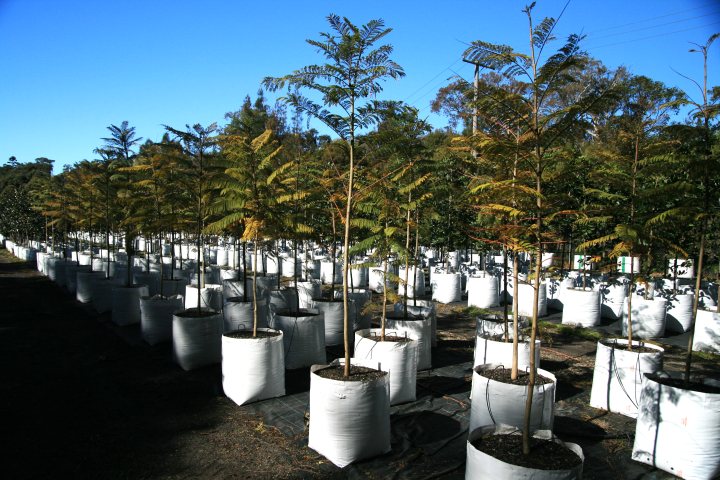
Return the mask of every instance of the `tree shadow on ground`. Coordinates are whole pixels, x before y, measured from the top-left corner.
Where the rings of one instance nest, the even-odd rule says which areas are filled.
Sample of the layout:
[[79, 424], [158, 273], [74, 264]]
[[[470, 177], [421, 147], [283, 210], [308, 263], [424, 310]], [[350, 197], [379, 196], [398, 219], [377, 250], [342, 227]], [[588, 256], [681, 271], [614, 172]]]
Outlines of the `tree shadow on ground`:
[[413, 447], [419, 447], [428, 455], [432, 455], [454, 438], [465, 431], [460, 422], [445, 415], [429, 411], [413, 412], [391, 416], [391, 442], [394, 452], [405, 451]]
[[471, 387], [471, 383], [463, 378], [431, 375], [427, 377], [418, 378], [417, 383], [417, 391], [418, 397], [427, 393], [436, 398], [440, 398], [447, 395], [452, 395], [464, 393], [468, 393]]
[[584, 421], [577, 418], [559, 415], [554, 417], [554, 421], [553, 432], [557, 435], [563, 438], [583, 439], [583, 442], [597, 443], [606, 439], [608, 434], [606, 430], [595, 424], [589, 421]]

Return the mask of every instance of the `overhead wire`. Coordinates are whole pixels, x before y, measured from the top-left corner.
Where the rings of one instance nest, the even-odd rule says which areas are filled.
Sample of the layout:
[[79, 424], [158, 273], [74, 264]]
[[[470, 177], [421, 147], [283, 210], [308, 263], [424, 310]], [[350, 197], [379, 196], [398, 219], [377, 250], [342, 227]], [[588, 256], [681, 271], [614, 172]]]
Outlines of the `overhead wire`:
[[[638, 28], [625, 28], [647, 23], [674, 16], [713, 7], [718, 4], [713, 1], [702, 5], [675, 11], [660, 15], [618, 25], [605, 27], [588, 32], [587, 36], [590, 41], [626, 36], [642, 31], [650, 30], [676, 24], [714, 16], [714, 12], [664, 22]], [[449, 71], [458, 76], [463, 76], [451, 68], [462, 60], [462, 56], [436, 74], [406, 97], [403, 102], [416, 107], [419, 111], [427, 110], [430, 106], [417, 107], [417, 105], [421, 100], [437, 90], [447, 79], [436, 82], [427, 91], [426, 88], [445, 72]], [[650, 35], [594, 46], [590, 43], [585, 50], [593, 50], [613, 46], [633, 43], [678, 33], [705, 28], [720, 24], [720, 19], [711, 23]], [[593, 33], [610, 31], [620, 29], [624, 30], [592, 38]], [[461, 43], [470, 44], [461, 41]]]
[[631, 39], [624, 41], [617, 42], [601, 45], [593, 46], [589, 46], [585, 49], [590, 50], [594, 50], [611, 46], [624, 45], [622, 44], [634, 43], [654, 38], [663, 37], [673, 34], [678, 33], [700, 29], [710, 27], [716, 25], [720, 25], [720, 20], [707, 24], [673, 31], [669, 32], [665, 32], [653, 35]]
[[654, 17], [647, 18], [633, 22], [601, 28], [590, 32], [591, 33], [603, 32], [604, 31], [636, 25], [659, 19], [668, 17], [673, 16], [679, 14], [686, 13], [690, 11], [701, 9], [714, 6], [717, 6], [717, 2], [713, 1], [703, 5], [685, 9], [672, 12]]
[[455, 65], [463, 59], [460, 57], [451, 64], [443, 69], [421, 86], [417, 88], [414, 92], [407, 96], [403, 101], [408, 104], [410, 98], [414, 96], [422, 90], [429, 84], [439, 77], [442, 74], [446, 71], [451, 69]]
[[654, 29], [663, 27], [669, 25], [675, 24], [708, 17], [712, 16], [712, 14], [703, 15], [675, 20], [663, 23], [625, 31], [611, 34], [594, 37], [589, 32], [588, 38], [595, 40], [619, 36], [630, 34], [641, 31]]

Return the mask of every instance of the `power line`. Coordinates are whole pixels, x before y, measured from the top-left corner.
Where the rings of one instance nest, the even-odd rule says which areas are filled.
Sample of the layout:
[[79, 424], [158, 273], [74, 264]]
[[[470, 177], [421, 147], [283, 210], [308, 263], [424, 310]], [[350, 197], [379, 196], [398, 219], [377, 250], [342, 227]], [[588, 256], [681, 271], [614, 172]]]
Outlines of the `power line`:
[[590, 34], [619, 28], [621, 28], [636, 25], [648, 22], [655, 20], [660, 19], [695, 10], [702, 9], [709, 7], [715, 6], [718, 4], [714, 1], [701, 6], [694, 7], [672, 12], [662, 15], [632, 22], [598, 29], [588, 33]]
[[436, 79], [446, 71], [449, 70], [456, 64], [462, 60], [462, 57], [460, 57], [451, 64], [443, 69], [421, 86], [403, 100], [405, 103], [409, 103], [409, 99], [416, 95], [418, 93], [425, 88], [425, 87]]
[[645, 30], [649, 30], [663, 27], [665, 26], [708, 17], [713, 16], [712, 14], [707, 14], [688, 18], [675, 20], [668, 22], [663, 23], [635, 29], [625, 31], [601, 36], [594, 37], [589, 34], [587, 35], [589, 39], [594, 40], [602, 39], [619, 36], [630, 34]]
[[642, 37], [619, 42], [595, 46], [587, 47], [586, 50], [595, 50], [601, 48], [626, 44], [631, 43], [635, 43], [641, 41], [660, 37], [664, 37], [668, 35], [705, 28], [720, 24], [720, 20], [707, 24], [694, 27], [668, 32], [664, 32], [659, 34]]

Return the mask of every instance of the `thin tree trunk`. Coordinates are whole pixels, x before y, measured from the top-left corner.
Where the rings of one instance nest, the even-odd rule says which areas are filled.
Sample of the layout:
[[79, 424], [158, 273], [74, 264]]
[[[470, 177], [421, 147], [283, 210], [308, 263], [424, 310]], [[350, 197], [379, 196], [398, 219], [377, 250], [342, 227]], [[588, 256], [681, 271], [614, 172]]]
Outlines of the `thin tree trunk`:
[[[508, 250], [506, 246], [503, 246], [503, 309], [504, 331], [504, 341], [507, 342], [509, 341], [509, 334], [508, 305], [507, 299], [508, 295], [508, 283], [507, 279], [508, 271], [508, 260], [507, 258]], [[513, 303], [513, 309], [514, 307], [514, 301]]]
[[[407, 319], [408, 315], [408, 291], [409, 285], [408, 281], [409, 277], [409, 257], [410, 235], [410, 229], [411, 215], [410, 204], [412, 200], [412, 192], [408, 192], [408, 208], [406, 218], [406, 237], [405, 248], [406, 252], [405, 263], [404, 289], [403, 302], [403, 318]], [[412, 286], [415, 288], [415, 278]], [[415, 270], [413, 272], [414, 276], [416, 276]], [[415, 292], [413, 292], [413, 297], [415, 297]]]
[[383, 263], [383, 280], [385, 284], [383, 288], [383, 296], [381, 316], [381, 341], [385, 341], [386, 329], [386, 319], [387, 297], [387, 280], [386, 280], [388, 272], [388, 258], [386, 257]]
[[253, 261], [254, 261], [252, 282], [253, 294], [253, 337], [257, 337], [257, 288], [256, 284], [257, 276], [257, 262], [258, 252], [257, 248], [258, 242], [258, 237], [256, 233], [254, 240], [254, 256]]
[[513, 297], [513, 320], [512, 357], [511, 380], [516, 380], [518, 376], [518, 362], [519, 340], [519, 289], [518, 272], [519, 268], [518, 253], [513, 250], [513, 286], [514, 290]]
[[706, 222], [704, 219], [701, 226], [700, 244], [698, 256], [698, 263], [697, 267], [695, 291], [696, 292], [693, 303], [692, 326], [689, 332], [687, 352], [685, 361], [684, 380], [686, 385], [690, 382], [690, 373], [692, 361], [692, 351], [697, 314], [699, 301], [699, 294], [702, 283], [701, 281], [704, 257], [705, 243], [705, 234]]
[[352, 208], [354, 181], [354, 119], [355, 112], [354, 107], [354, 102], [351, 102], [351, 116], [349, 151], [349, 175], [347, 193], [347, 202], [345, 215], [344, 236], [343, 261], [343, 317], [345, 357], [344, 376], [348, 378], [350, 374], [349, 313], [348, 282], [350, 227], [350, 221]]
[[[243, 291], [243, 302], [247, 302], [247, 285], [246, 252], [247, 243], [246, 240], [243, 240], [242, 248], [242, 252], [243, 258], [242, 257], [243, 271], [242, 281]], [[257, 253], [255, 249], [255, 260]]]
[[[414, 249], [413, 262], [414, 270], [417, 272], [419, 256], [419, 208], [415, 208], [415, 245]], [[417, 307], [417, 296], [413, 294], [413, 305]], [[423, 284], [424, 282], [424, 271], [423, 273]]]

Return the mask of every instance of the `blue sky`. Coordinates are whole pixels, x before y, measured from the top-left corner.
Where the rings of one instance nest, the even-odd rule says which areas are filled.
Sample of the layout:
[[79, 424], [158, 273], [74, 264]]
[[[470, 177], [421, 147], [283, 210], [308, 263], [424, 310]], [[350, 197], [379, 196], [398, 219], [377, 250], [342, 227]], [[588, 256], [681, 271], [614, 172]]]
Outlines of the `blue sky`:
[[[477, 39], [506, 44], [527, 51], [527, 20], [521, 10], [529, 1], [504, 0], [386, 1], [366, 0], [361, 2], [277, 0], [273, 2], [157, 0], [0, 0], [0, 165], [13, 155], [23, 164], [41, 156], [56, 160], [56, 174], [66, 164], [94, 158], [93, 149], [101, 145], [107, 126], [128, 120], [145, 139], [160, 140], [165, 124], [181, 129], [187, 124], [225, 123], [224, 114], [238, 109], [245, 95], [255, 96], [263, 77], [284, 75], [304, 65], [323, 61], [304, 40], [330, 30], [325, 18], [330, 12], [345, 16], [358, 25], [379, 17], [394, 31], [386, 38], [395, 48], [395, 60], [406, 69], [406, 78], [387, 82], [382, 98], [404, 101], [417, 107], [435, 128], [447, 125], [445, 119], [430, 113], [429, 102], [453, 74], [471, 78], [473, 68], [459, 60], [466, 44]], [[613, 69], [623, 64], [632, 71], [683, 89], [697, 97], [697, 89], [672, 69], [699, 81], [702, 77], [702, 56], [688, 53], [692, 42], [704, 44], [710, 35], [720, 30], [720, 3], [716, 0], [571, 0], [556, 30], [559, 41], [571, 33], [585, 33], [584, 49]], [[539, 0], [534, 12], [537, 23], [545, 16], [558, 16], [567, 0]], [[717, 85], [720, 74], [720, 40], [710, 50], [709, 85]]]

